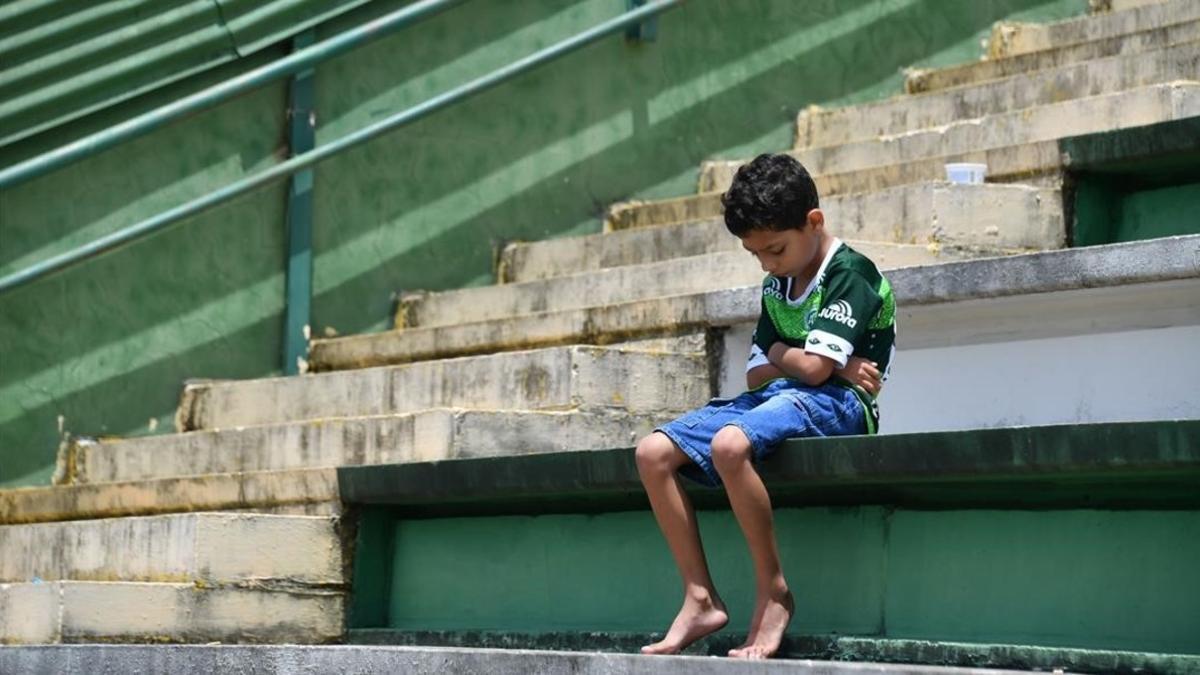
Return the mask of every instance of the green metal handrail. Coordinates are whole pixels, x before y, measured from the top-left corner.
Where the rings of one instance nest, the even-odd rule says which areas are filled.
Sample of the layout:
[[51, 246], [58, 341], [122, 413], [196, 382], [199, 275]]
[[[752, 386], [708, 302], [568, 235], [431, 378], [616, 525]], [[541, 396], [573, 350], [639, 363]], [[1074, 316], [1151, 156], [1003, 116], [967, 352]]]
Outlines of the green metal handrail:
[[682, 4], [686, 0], [655, 0], [642, 6], [435, 97], [306, 153], [296, 156], [258, 174], [248, 177], [179, 206], [0, 279], [0, 292], [14, 288], [147, 235], [175, 222], [198, 214], [239, 196], [253, 191], [338, 154], [500, 84], [545, 63], [556, 59], [590, 44], [601, 38]]
[[422, 0], [261, 67], [141, 115], [0, 171], [0, 189], [11, 187], [126, 141], [136, 138], [184, 116], [210, 108], [233, 97], [310, 68], [319, 63], [343, 54], [464, 1], [460, 0]]

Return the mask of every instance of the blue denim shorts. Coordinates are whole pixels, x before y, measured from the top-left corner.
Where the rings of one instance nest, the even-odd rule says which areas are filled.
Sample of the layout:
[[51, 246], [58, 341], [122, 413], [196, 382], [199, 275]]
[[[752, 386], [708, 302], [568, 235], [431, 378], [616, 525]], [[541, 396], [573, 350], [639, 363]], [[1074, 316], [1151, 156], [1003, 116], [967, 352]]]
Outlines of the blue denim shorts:
[[681, 474], [702, 484], [715, 487], [722, 483], [712, 461], [711, 450], [712, 439], [721, 428], [731, 425], [741, 429], [751, 442], [753, 459], [756, 463], [770, 454], [781, 441], [789, 438], [865, 434], [867, 430], [863, 405], [853, 391], [847, 387], [831, 384], [811, 388], [794, 379], [781, 378], [731, 399], [714, 399], [706, 405], [656, 429], [670, 438], [694, 462], [679, 469]]

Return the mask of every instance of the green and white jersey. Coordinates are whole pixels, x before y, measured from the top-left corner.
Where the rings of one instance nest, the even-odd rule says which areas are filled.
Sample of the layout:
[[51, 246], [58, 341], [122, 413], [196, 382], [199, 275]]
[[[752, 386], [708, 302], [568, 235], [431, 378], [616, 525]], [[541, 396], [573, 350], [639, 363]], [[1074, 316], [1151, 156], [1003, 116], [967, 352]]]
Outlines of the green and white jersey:
[[[890, 372], [896, 336], [896, 305], [890, 285], [871, 260], [835, 239], [817, 274], [804, 292], [795, 300], [791, 300], [793, 279], [768, 276], [763, 282], [762, 310], [754, 335], [747, 370], [768, 363], [767, 354], [775, 341], [802, 348], [807, 352], [827, 357], [842, 367], [853, 354], [876, 362], [885, 380]], [[859, 396], [868, 412], [868, 433], [875, 433], [880, 415], [874, 398], [858, 387], [852, 387]], [[848, 382], [835, 377], [833, 383], [851, 386]]]

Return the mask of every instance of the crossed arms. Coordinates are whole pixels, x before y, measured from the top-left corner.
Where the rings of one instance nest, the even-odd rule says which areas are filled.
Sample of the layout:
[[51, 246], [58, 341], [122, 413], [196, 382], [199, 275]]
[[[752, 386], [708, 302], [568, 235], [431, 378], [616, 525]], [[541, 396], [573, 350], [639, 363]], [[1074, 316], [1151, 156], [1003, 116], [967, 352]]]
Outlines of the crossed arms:
[[865, 358], [851, 356], [844, 368], [838, 368], [836, 362], [826, 357], [805, 352], [802, 348], [791, 347], [782, 342], [775, 342], [767, 354], [768, 363], [755, 367], [747, 372], [747, 388], [753, 389], [772, 379], [783, 377], [793, 378], [812, 386], [824, 384], [833, 374], [862, 388], [873, 396], [878, 394], [881, 384], [878, 366]]

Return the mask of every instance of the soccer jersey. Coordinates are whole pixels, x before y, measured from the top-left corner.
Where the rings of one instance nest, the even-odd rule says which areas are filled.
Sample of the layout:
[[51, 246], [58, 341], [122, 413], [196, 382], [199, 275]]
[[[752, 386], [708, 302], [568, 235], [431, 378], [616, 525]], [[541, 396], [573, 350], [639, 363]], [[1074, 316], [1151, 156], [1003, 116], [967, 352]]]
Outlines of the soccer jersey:
[[[890, 370], [896, 335], [895, 317], [896, 307], [891, 287], [871, 260], [835, 239], [818, 272], [803, 293], [796, 300], [791, 300], [793, 279], [768, 276], [763, 282], [762, 310], [754, 335], [747, 370], [768, 363], [767, 354], [774, 343], [779, 342], [830, 358], [842, 368], [853, 354], [875, 362], [886, 380]], [[879, 417], [875, 398], [862, 389], [835, 377], [832, 382], [853, 388], [867, 410], [867, 426], [869, 433], [876, 433]]]

